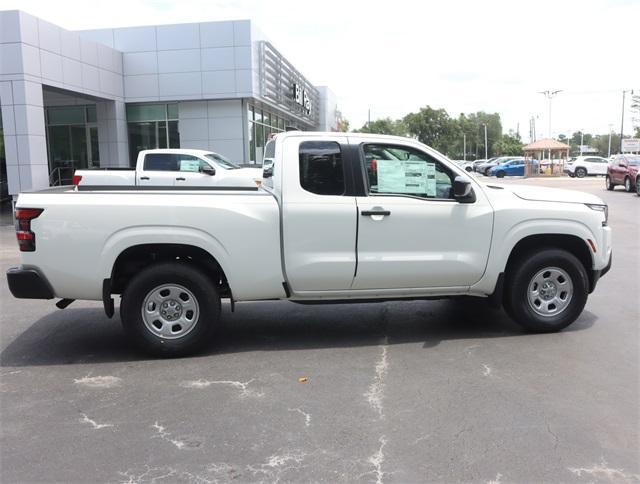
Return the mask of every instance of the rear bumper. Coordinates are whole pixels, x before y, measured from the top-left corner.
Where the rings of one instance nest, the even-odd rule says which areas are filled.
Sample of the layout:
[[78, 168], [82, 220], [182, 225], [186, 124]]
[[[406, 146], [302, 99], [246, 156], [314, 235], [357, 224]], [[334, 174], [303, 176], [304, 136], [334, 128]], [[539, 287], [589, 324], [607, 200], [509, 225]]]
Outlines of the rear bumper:
[[32, 269], [11, 268], [7, 272], [7, 279], [9, 288], [14, 297], [18, 298], [33, 299], [54, 299], [54, 294], [51, 287], [44, 277], [39, 274], [36, 270]]

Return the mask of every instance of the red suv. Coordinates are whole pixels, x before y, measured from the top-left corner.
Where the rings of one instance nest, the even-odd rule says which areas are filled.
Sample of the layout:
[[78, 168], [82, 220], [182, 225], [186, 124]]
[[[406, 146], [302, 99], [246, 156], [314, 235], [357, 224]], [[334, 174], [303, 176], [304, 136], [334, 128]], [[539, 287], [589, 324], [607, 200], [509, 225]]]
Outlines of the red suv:
[[634, 190], [640, 197], [640, 155], [623, 154], [613, 156], [608, 166], [606, 178], [606, 186], [608, 190], [613, 190], [618, 185], [623, 185], [628, 193]]

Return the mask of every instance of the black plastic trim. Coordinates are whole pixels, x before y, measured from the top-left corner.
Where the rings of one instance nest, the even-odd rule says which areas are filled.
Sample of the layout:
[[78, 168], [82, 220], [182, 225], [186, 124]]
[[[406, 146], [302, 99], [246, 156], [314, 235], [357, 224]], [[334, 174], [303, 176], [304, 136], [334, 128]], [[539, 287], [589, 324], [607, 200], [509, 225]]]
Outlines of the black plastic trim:
[[612, 255], [611, 253], [608, 263], [606, 267], [600, 270], [592, 270], [590, 281], [589, 293], [592, 293], [595, 289], [598, 282], [600, 278], [607, 274], [610, 270], [612, 265]]
[[32, 299], [53, 299], [54, 295], [53, 290], [46, 279], [33, 269], [10, 268], [6, 274], [9, 288], [13, 296], [17, 298]]
[[111, 279], [104, 279], [102, 289], [102, 297], [103, 305], [105, 313], [108, 318], [112, 318], [114, 314], [114, 301], [111, 295]]
[[78, 185], [78, 191], [92, 191], [96, 192], [105, 191], [246, 191], [255, 192], [259, 190], [258, 186], [253, 187], [249, 186], [211, 186], [207, 187], [201, 186], [160, 186], [138, 185], [133, 186], [125, 185]]
[[498, 277], [494, 291], [487, 299], [490, 305], [496, 309], [500, 309], [503, 303], [504, 290], [505, 274], [504, 272], [501, 272]]

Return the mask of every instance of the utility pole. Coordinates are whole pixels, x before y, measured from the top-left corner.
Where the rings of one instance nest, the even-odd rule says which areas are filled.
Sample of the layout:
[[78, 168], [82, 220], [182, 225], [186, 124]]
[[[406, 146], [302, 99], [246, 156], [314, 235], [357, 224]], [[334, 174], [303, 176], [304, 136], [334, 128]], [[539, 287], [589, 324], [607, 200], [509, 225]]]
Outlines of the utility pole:
[[555, 90], [553, 91], [549, 90], [538, 92], [544, 95], [548, 100], [548, 138], [551, 139], [552, 135], [551, 129], [552, 129], [551, 117], [552, 109], [552, 98], [556, 96], [559, 93], [563, 90]]
[[620, 142], [620, 153], [622, 153], [622, 147], [624, 132], [624, 121], [625, 101], [625, 97], [627, 92], [629, 92], [633, 95], [634, 91], [632, 90], [623, 90], [622, 93], [622, 108], [621, 121]]

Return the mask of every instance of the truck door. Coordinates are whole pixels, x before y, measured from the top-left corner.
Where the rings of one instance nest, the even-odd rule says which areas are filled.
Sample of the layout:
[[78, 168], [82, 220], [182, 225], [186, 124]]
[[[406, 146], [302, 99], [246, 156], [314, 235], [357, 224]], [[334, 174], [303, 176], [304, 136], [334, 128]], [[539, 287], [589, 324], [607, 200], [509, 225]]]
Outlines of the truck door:
[[174, 185], [178, 170], [178, 162], [175, 154], [171, 153], [149, 153], [145, 155], [142, 166], [137, 166], [136, 173], [136, 184], [140, 186], [156, 186], [169, 187]]
[[457, 173], [423, 149], [400, 143], [373, 143], [363, 138], [359, 140], [350, 138], [350, 142], [360, 144], [361, 162], [367, 175], [366, 196], [357, 197], [359, 219], [358, 240], [358, 266], [352, 289], [386, 289], [413, 288], [467, 287], [475, 283], [483, 276], [488, 257], [493, 227], [493, 210], [483, 193], [476, 187], [476, 202], [463, 204], [453, 198], [453, 180]]
[[[355, 197], [348, 195], [347, 182], [348, 175], [344, 161], [342, 144], [346, 139], [324, 137], [289, 137], [284, 139], [280, 159], [283, 166], [281, 172], [283, 192], [282, 199], [282, 219], [284, 263], [288, 282], [295, 293], [348, 290], [353, 280], [356, 261], [356, 235], [357, 217]], [[273, 176], [278, 176], [277, 168]]]
[[[210, 163], [195, 156], [186, 154], [175, 154], [177, 159], [178, 171], [175, 175], [175, 186], [180, 187], [201, 187], [214, 186], [218, 185], [221, 177], [224, 176], [223, 170], [220, 169], [216, 171], [214, 167], [212, 167]], [[213, 169], [209, 174], [205, 172], [205, 167], [210, 170]]]

